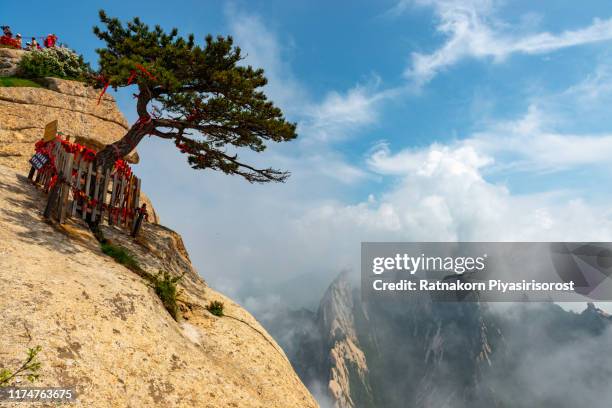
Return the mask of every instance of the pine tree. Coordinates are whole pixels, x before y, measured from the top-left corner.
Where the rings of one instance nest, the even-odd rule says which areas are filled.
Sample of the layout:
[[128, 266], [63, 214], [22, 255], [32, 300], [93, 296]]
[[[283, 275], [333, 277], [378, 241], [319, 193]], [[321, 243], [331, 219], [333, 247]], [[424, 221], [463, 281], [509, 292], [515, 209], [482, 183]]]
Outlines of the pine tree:
[[187, 156], [188, 163], [195, 169], [211, 169], [243, 177], [250, 182], [282, 182], [289, 176], [288, 172], [270, 168], [260, 169], [241, 161], [236, 152], [243, 147], [261, 153], [266, 147], [266, 141], [281, 142], [296, 138], [296, 125], [285, 120], [283, 112], [270, 101], [261, 89], [267, 82], [264, 71], [240, 63], [243, 59], [240, 48], [234, 45], [231, 37], [213, 37], [208, 35], [203, 46], [196, 45], [193, 34], [186, 39], [179, 37], [177, 28], [166, 34], [159, 25], [152, 29], [136, 18], [124, 25], [116, 18], [109, 18], [102, 9], [99, 14], [105, 29], [94, 27], [95, 35], [106, 43], [106, 47], [97, 50], [99, 57], [99, 74], [93, 81], [98, 86], [117, 88], [132, 86], [139, 88], [135, 96], [139, 119], [119, 141], [107, 146], [96, 155], [96, 164], [106, 168], [112, 166], [117, 158], [124, 157], [136, 147], [146, 134], [170, 140]]

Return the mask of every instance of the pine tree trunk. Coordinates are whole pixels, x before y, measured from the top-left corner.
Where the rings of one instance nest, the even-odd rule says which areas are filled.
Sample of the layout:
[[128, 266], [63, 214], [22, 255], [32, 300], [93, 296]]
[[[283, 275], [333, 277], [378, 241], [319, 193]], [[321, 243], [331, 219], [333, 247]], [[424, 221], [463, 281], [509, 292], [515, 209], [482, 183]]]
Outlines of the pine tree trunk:
[[[125, 135], [120, 140], [108, 145], [97, 154], [94, 161], [94, 169], [101, 165], [103, 174], [108, 169], [112, 169], [117, 159], [123, 158], [131, 152], [137, 146], [144, 136], [151, 133], [154, 129], [153, 124], [140, 121], [131, 127]], [[86, 220], [89, 226], [92, 231], [98, 231], [102, 217], [100, 216], [95, 222], [91, 222], [91, 214], [87, 214]], [[93, 176], [91, 183], [91, 191], [95, 191], [96, 187], [96, 180]], [[101, 188], [99, 192], [98, 201], [103, 196], [103, 192]]]
[[136, 148], [144, 136], [150, 133], [154, 128], [151, 123], [136, 122], [120, 140], [108, 145], [103, 149], [97, 153], [94, 164], [95, 168], [98, 166], [102, 166], [102, 171], [113, 167], [117, 159], [123, 158]]

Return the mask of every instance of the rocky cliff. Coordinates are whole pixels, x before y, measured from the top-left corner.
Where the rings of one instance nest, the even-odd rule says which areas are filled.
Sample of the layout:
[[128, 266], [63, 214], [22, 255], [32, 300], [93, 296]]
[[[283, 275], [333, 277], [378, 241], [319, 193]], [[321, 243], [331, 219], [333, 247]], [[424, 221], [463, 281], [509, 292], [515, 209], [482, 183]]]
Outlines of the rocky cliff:
[[[61, 227], [44, 222], [40, 214], [45, 198], [23, 175], [8, 167], [0, 166], [0, 294], [0, 367], [13, 367], [21, 363], [26, 349], [40, 344], [41, 377], [36, 386], [76, 386], [79, 407], [317, 407], [316, 403], [295, 373], [283, 351], [251, 315], [228, 298], [208, 287], [193, 269], [179, 235], [159, 225], [145, 224], [141, 238], [136, 242], [114, 229], [105, 226], [104, 233], [108, 238], [127, 247], [135, 256], [140, 266], [151, 274], [163, 269], [175, 276], [184, 275], [179, 296], [180, 322], [174, 321], [146, 281], [101, 252], [99, 244], [83, 224], [72, 221]], [[212, 316], [204, 307], [215, 299], [225, 304], [225, 317]]]
[[353, 298], [353, 291], [344, 272], [331, 284], [322, 299], [317, 316], [318, 323], [324, 343], [329, 351], [328, 362], [328, 389], [336, 408], [350, 408], [370, 406], [373, 402], [371, 398], [372, 391], [368, 379], [369, 371], [365, 354], [362, 349], [357, 335], [354, 315], [357, 305]]

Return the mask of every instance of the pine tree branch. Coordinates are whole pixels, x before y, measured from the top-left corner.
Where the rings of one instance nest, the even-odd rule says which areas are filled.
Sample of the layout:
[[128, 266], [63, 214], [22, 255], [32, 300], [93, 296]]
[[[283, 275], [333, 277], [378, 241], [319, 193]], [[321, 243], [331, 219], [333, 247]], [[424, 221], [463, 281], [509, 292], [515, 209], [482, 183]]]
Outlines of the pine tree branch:
[[[190, 152], [191, 155], [198, 158], [203, 158], [207, 155], [217, 158], [220, 163], [226, 162], [233, 165], [231, 170], [226, 169], [225, 171], [242, 176], [249, 182], [265, 183], [270, 181], [283, 182], [290, 176], [290, 172], [276, 170], [271, 168], [259, 169], [238, 160], [238, 155], [230, 155], [219, 150], [209, 147], [205, 144], [198, 144], [198, 148], [204, 151], [204, 153]], [[184, 129], [180, 127], [177, 132], [163, 132], [156, 129], [151, 134], [166, 139], [174, 139], [180, 142], [183, 139]], [[219, 167], [224, 168], [223, 164], [219, 164]], [[193, 142], [190, 138], [186, 140]], [[195, 163], [199, 162], [196, 158]], [[205, 166], [201, 168], [207, 168]], [[245, 169], [245, 171], [239, 169]]]

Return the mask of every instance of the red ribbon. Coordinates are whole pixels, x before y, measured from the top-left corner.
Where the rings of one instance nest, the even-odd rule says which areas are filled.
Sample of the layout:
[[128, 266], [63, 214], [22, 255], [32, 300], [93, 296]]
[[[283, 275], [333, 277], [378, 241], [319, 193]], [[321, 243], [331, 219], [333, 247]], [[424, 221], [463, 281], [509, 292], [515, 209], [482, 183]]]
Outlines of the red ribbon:
[[99, 105], [110, 84], [109, 81], [104, 78], [104, 76], [100, 76], [99, 79], [103, 81], [104, 85], [103, 89], [100, 94], [98, 99], [97, 104]]
[[141, 71], [151, 79], [155, 81], [157, 81], [156, 77], [154, 76], [146, 70], [143, 66], [139, 64], [135, 64], [136, 68], [137, 68]]
[[130, 77], [128, 78], [127, 85], [130, 85], [136, 76], [136, 72], [135, 70], [131, 70]]

